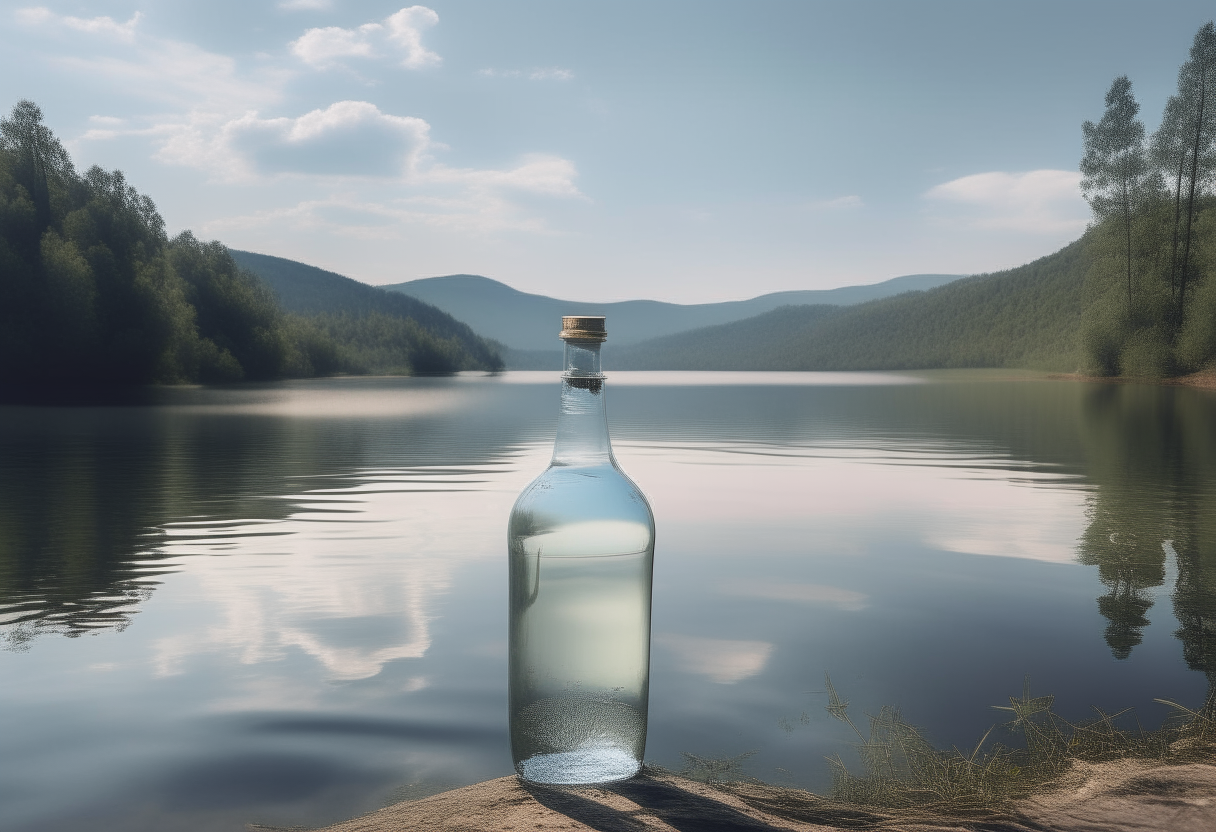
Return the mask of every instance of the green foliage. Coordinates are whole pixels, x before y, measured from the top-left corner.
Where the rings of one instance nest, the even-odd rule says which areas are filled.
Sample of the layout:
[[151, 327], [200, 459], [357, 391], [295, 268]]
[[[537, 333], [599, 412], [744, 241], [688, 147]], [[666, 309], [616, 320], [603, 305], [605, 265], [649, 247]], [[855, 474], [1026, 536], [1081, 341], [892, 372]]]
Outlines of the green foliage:
[[287, 355], [285, 375], [297, 378], [328, 375], [348, 371], [343, 365], [340, 346], [315, 320], [296, 315], [286, 314], [283, 320], [283, 326], [287, 336], [289, 351]]
[[95, 387], [191, 381], [220, 382], [348, 372], [449, 372], [468, 368], [501, 369], [499, 354], [462, 324], [419, 301], [364, 286], [366, 293], [388, 297], [388, 314], [371, 314], [368, 303], [347, 315], [341, 305], [326, 305], [326, 315], [310, 318], [283, 312], [274, 293], [256, 275], [242, 268], [219, 242], [202, 243], [187, 231], [170, 240], [154, 203], [127, 183], [122, 173], [94, 167], [80, 175], [32, 102], [22, 100], [0, 124], [0, 382], [23, 388], [66, 385]]
[[497, 371], [503, 368], [500, 347], [476, 335], [471, 328], [435, 307], [409, 296], [360, 283], [347, 277], [287, 259], [240, 251], [229, 251], [235, 262], [255, 274], [273, 290], [280, 305], [291, 313], [313, 320], [317, 329], [340, 345], [338, 363], [346, 373], [443, 373], [467, 369]]
[[702, 329], [611, 351], [611, 366], [627, 369], [753, 370], [860, 370], [1001, 367], [1074, 371], [1083, 361], [1077, 326], [1083, 307], [1083, 285], [1087, 262], [1086, 246], [1081, 240], [1052, 255], [1009, 271], [959, 280], [925, 292], [911, 292], [850, 307], [801, 306], [784, 308], [739, 322]]
[[1119, 228], [1123, 245], [1122, 262], [1126, 275], [1126, 299], [1129, 310], [1135, 303], [1133, 272], [1134, 266], [1133, 240], [1137, 217], [1146, 201], [1159, 189], [1159, 172], [1150, 167], [1144, 143], [1144, 126], [1136, 117], [1140, 108], [1132, 95], [1130, 81], [1125, 75], [1116, 78], [1106, 96], [1106, 108], [1102, 119], [1096, 124], [1087, 121], [1082, 125], [1085, 153], [1080, 166], [1083, 177], [1081, 187], [1096, 216], [1109, 224]]
[[0, 380], [23, 385], [66, 383], [94, 385], [178, 380], [183, 374], [182, 359], [194, 337], [192, 311], [184, 298], [183, 287], [164, 257], [164, 226], [151, 201], [127, 185], [121, 173], [92, 168], [82, 176], [77, 175], [66, 152], [41, 121], [41, 112], [30, 101], [17, 104], [10, 119], [0, 121], [0, 328], [3, 334]]
[[873, 809], [927, 811], [940, 815], [990, 820], [1011, 809], [1013, 801], [1047, 787], [1076, 761], [1093, 762], [1128, 759], [1181, 762], [1207, 758], [1216, 746], [1216, 722], [1211, 715], [1158, 699], [1174, 711], [1161, 729], [1154, 731], [1126, 727], [1131, 709], [1111, 714], [1094, 707], [1095, 718], [1071, 723], [1053, 710], [1055, 696], [1032, 696], [1028, 677], [1020, 697], [1009, 697], [1009, 706], [994, 706], [1012, 716], [1005, 728], [1024, 739], [1020, 748], [988, 743], [995, 725], [969, 750], [935, 748], [894, 706], [884, 706], [877, 715], [869, 716], [869, 734], [863, 734], [848, 716], [848, 703], [840, 698], [827, 678], [828, 712], [854, 729], [860, 742], [856, 746], [865, 774], [853, 775], [839, 756], [832, 758], [834, 800]]
[[477, 359], [469, 354], [460, 338], [439, 338], [412, 319], [372, 312], [361, 316], [344, 313], [319, 315], [311, 320], [318, 330], [339, 345], [338, 362], [345, 372], [385, 374], [448, 374], [467, 367]]
[[1216, 300], [1212, 290], [1214, 199], [1211, 189], [1216, 167], [1216, 26], [1209, 22], [1197, 31], [1189, 56], [1178, 72], [1178, 90], [1168, 101], [1159, 127], [1145, 147], [1127, 77], [1117, 77], [1106, 97], [1107, 110], [1100, 124], [1084, 123], [1086, 153], [1081, 163], [1083, 185], [1096, 217], [1088, 237], [1091, 266], [1086, 277], [1086, 308], [1081, 331], [1087, 369], [1097, 375], [1160, 378], [1201, 370], [1216, 363]]
[[1139, 106], [1132, 94], [1130, 81], [1125, 75], [1116, 78], [1106, 95], [1104, 116], [1097, 124], [1087, 121], [1083, 125], [1085, 155], [1081, 163], [1082, 180], [1081, 188], [1097, 215], [1121, 217], [1136, 211], [1138, 198], [1145, 194], [1146, 178], [1150, 172], [1144, 147], [1145, 129], [1137, 117]]
[[188, 230], [173, 239], [168, 248], [169, 261], [186, 286], [186, 297], [194, 308], [200, 341], [198, 375], [201, 380], [226, 380], [239, 370], [236, 376], [254, 379], [271, 379], [283, 374], [291, 348], [289, 327], [284, 326], [283, 316], [271, 292], [252, 275], [239, 269], [226, 248], [218, 242], [199, 243]]

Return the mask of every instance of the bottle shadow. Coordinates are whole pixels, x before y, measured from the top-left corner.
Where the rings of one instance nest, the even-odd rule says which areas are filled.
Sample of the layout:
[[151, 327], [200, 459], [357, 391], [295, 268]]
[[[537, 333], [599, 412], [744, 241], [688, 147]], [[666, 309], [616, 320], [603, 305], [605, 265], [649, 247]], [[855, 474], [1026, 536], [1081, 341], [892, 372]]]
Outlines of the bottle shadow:
[[598, 790], [612, 793], [628, 799], [641, 808], [633, 810], [616, 809], [579, 794], [580, 790], [521, 783], [537, 802], [552, 810], [599, 832], [639, 832], [654, 828], [641, 818], [652, 815], [680, 832], [780, 832], [781, 828], [767, 824], [719, 801], [701, 796], [643, 774], [630, 780], [594, 787]]

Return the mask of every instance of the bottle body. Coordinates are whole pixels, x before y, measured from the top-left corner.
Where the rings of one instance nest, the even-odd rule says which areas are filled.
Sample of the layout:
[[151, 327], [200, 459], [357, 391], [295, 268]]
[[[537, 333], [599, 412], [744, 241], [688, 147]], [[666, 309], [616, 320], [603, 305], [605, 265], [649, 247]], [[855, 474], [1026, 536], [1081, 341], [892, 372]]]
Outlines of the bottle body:
[[619, 468], [611, 452], [604, 415], [602, 380], [568, 373], [563, 382], [562, 410], [553, 462], [517, 499], [509, 522], [509, 680], [511, 744], [515, 768], [524, 779], [538, 783], [583, 784], [620, 780], [636, 775], [644, 758], [647, 718], [654, 524], [650, 507], [641, 491]]

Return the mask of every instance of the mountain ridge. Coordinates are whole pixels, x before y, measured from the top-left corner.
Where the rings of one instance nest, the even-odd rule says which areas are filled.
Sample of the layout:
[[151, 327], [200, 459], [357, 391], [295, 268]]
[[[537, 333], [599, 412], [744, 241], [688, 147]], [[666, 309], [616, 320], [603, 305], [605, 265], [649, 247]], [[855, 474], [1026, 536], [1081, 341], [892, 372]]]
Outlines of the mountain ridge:
[[901, 294], [848, 307], [787, 306], [740, 321], [680, 333], [618, 348], [611, 354], [611, 366], [618, 369], [711, 370], [800, 370], [804, 371], [901, 370], [975, 367], [1037, 369], [1072, 372], [1084, 363], [1079, 333], [1084, 304], [1084, 280], [1091, 263], [1085, 236], [1056, 252], [1013, 269], [970, 277], [922, 292]]
[[[352, 319], [371, 320], [378, 315], [410, 322], [460, 350], [475, 367], [501, 368], [502, 364], [498, 349], [465, 323], [435, 307], [411, 296], [384, 290], [333, 272], [285, 258], [233, 249], [227, 249], [239, 266], [255, 274], [274, 292], [281, 308], [286, 312], [327, 319], [345, 315]], [[362, 337], [383, 340], [388, 335], [364, 333]], [[376, 329], [380, 325], [372, 322], [371, 329]]]
[[[245, 253], [236, 257], [268, 280], [288, 309], [329, 308], [323, 293], [313, 296], [317, 281], [338, 281], [381, 303], [415, 304], [500, 344], [509, 369], [558, 369], [562, 358], [557, 334], [562, 314], [603, 314], [609, 316], [605, 361], [615, 369], [730, 370], [877, 370], [964, 367], [1010, 367], [1072, 371], [1084, 363], [1079, 336], [1085, 275], [1092, 263], [1086, 236], [1053, 253], [1011, 270], [967, 277], [948, 275], [911, 275], [867, 286], [774, 293], [743, 301], [685, 305], [646, 300], [593, 304], [524, 293], [491, 278], [475, 275], [451, 275], [377, 288], [289, 260]], [[464, 317], [449, 312], [457, 303], [463, 303]], [[268, 263], [282, 273], [267, 275]]]
[[386, 290], [401, 293], [435, 306], [471, 326], [475, 331], [508, 347], [514, 353], [558, 350], [557, 335], [562, 314], [606, 315], [609, 319], [609, 338], [614, 346], [624, 346], [651, 338], [747, 318], [787, 305], [850, 305], [910, 291], [922, 291], [962, 279], [964, 275], [927, 274], [900, 276], [880, 283], [823, 290], [796, 290], [771, 293], [744, 300], [701, 304], [680, 304], [645, 299], [600, 303], [576, 301], [523, 292], [497, 280], [477, 275], [462, 274], [420, 279], [378, 287]]

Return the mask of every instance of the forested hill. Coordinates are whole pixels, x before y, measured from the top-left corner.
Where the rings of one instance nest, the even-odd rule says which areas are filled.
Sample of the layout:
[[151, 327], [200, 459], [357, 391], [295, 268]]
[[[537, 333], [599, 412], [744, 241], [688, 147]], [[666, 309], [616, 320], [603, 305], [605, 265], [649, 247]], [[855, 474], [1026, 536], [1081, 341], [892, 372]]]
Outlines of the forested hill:
[[474, 327], [479, 332], [517, 351], [543, 350], [557, 352], [561, 349], [556, 335], [561, 316], [578, 314], [608, 316], [612, 345], [622, 345], [702, 327], [728, 323], [755, 316], [786, 305], [850, 305], [914, 290], [928, 289], [959, 279], [962, 275], [920, 274], [897, 277], [880, 283], [823, 290], [803, 290], [772, 293], [740, 301], [693, 304], [680, 304], [650, 300], [633, 300], [605, 303], [567, 300], [522, 292], [495, 280], [477, 275], [454, 275], [421, 279], [383, 287], [420, 299], [439, 308]]
[[502, 363], [493, 344], [478, 336], [470, 327], [434, 306], [409, 296], [368, 285], [336, 273], [288, 259], [229, 248], [229, 253], [240, 267], [258, 276], [275, 294], [281, 307], [288, 312], [329, 321], [340, 315], [348, 319], [389, 318], [413, 321], [432, 335], [456, 344], [468, 357], [471, 366], [484, 369], [499, 369]]
[[861, 370], [972, 367], [1008, 367], [1074, 371], [1084, 363], [1078, 334], [1083, 308], [1082, 287], [1089, 264], [1085, 237], [1055, 253], [1008, 271], [966, 278], [928, 291], [907, 293], [850, 307], [789, 306], [734, 323], [699, 329], [612, 350], [608, 361], [614, 369], [767, 370]]
[[187, 382], [224, 382], [347, 373], [442, 373], [466, 369], [499, 370], [503, 365], [495, 347], [440, 311], [414, 300], [350, 282], [340, 303], [334, 294], [301, 315], [283, 311], [271, 290], [254, 274], [240, 267], [222, 243], [199, 241], [186, 231], [170, 239], [153, 201], [130, 186], [121, 172], [94, 167], [79, 174], [66, 150], [43, 122], [39, 106], [23, 100], [0, 123], [0, 388], [21, 397], [33, 391]]

